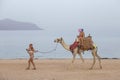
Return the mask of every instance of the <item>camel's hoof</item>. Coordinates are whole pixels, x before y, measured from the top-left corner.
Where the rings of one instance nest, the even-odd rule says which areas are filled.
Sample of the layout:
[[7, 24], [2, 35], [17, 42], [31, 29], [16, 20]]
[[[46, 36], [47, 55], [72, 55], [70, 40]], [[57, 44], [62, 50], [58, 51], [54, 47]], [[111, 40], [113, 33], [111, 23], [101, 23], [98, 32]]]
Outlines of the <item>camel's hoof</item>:
[[92, 68], [92, 67], [88, 69], [90, 70], [94, 69]]
[[100, 66], [100, 69], [102, 69], [102, 66]]
[[26, 68], [26, 70], [29, 70], [31, 68]]
[[36, 68], [31, 69], [34, 70], [36, 70]]

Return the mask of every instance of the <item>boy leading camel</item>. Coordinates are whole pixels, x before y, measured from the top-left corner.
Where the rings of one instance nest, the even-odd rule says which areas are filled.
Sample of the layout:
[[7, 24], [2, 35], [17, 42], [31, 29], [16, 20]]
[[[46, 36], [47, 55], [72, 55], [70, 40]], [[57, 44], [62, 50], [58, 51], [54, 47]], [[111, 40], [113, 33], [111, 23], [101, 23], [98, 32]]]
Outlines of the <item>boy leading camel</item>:
[[34, 53], [35, 51], [33, 47], [33, 44], [29, 44], [29, 48], [27, 49], [26, 49], [29, 54], [30, 57], [28, 61], [28, 67], [25, 69], [29, 70], [31, 65], [31, 62], [33, 66], [33, 70], [36, 70], [35, 64], [33, 60], [34, 60]]

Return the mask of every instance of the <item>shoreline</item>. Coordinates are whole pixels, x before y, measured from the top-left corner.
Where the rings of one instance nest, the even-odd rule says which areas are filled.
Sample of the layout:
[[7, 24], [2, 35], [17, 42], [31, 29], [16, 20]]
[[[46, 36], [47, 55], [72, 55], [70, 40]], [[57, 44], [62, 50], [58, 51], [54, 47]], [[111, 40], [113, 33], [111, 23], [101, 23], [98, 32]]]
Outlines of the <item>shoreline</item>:
[[[34, 60], [69, 60], [73, 58], [71, 58], [34, 58]], [[28, 60], [30, 58], [7, 58], [9, 59], [5, 58], [1, 58], [0, 60]], [[120, 58], [101, 58], [101, 60], [106, 59], [118, 59], [119, 61]], [[84, 58], [82, 59], [89, 60], [94, 59], [92, 58]], [[76, 60], [80, 59], [81, 58], [76, 58]]]

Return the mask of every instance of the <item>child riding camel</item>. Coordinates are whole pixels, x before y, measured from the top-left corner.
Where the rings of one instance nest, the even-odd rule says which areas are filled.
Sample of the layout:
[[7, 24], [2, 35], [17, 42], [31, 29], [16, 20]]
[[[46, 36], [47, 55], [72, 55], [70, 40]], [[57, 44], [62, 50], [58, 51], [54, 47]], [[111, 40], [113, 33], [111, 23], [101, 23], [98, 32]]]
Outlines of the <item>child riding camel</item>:
[[82, 29], [77, 30], [80, 32], [75, 41], [70, 47], [71, 52], [73, 52], [73, 48], [74, 50], [79, 44], [82, 48], [84, 44], [83, 43], [85, 36], [84, 30]]
[[80, 32], [78, 37], [79, 39], [80, 45], [83, 46], [85, 44], [83, 43], [85, 36], [85, 34], [83, 29], [79, 29], [79, 33]]

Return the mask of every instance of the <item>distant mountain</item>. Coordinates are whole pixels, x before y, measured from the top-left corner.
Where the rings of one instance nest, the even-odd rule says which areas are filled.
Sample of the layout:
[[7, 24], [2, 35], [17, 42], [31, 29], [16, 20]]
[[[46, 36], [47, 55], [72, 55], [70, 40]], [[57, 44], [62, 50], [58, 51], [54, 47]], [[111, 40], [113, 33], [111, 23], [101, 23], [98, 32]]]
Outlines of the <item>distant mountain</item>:
[[43, 30], [40, 28], [35, 24], [26, 22], [22, 22], [16, 21], [9, 19], [3, 19], [5, 20], [0, 20], [0, 30]]

